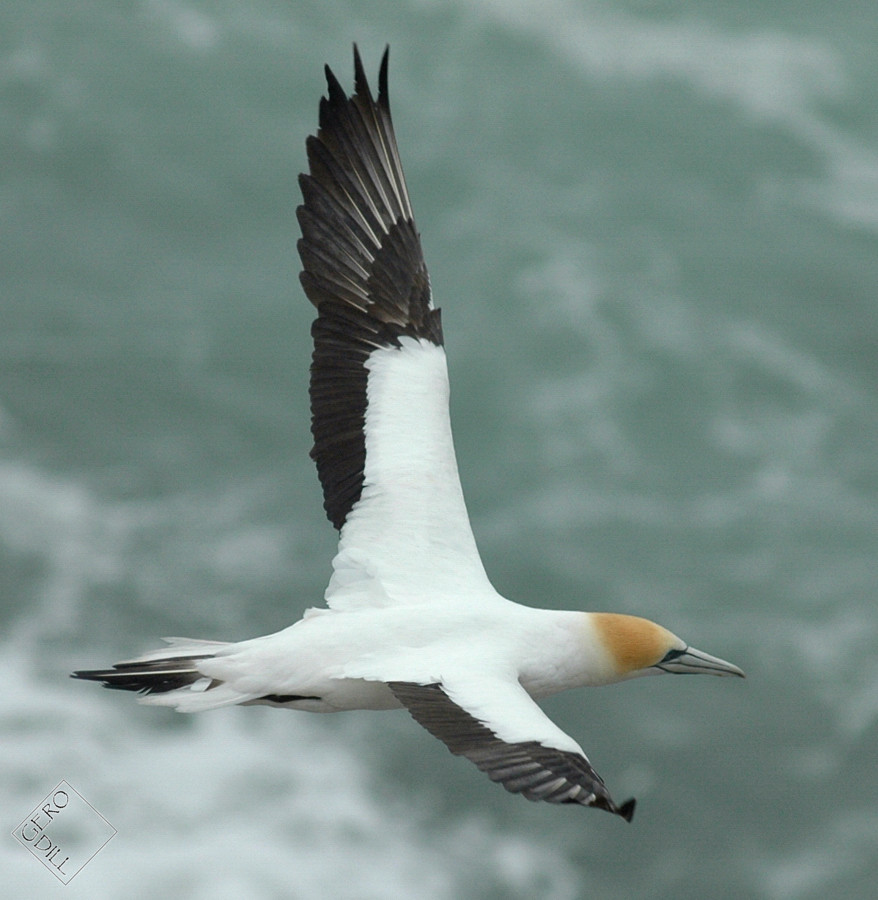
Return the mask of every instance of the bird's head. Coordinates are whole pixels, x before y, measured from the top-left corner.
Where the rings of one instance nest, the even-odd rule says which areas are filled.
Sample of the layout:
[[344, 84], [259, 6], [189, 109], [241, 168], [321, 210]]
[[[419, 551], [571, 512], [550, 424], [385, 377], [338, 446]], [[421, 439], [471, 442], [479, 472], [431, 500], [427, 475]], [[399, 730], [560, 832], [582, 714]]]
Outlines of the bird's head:
[[743, 671], [733, 664], [693, 648], [670, 631], [649, 620], [634, 616], [608, 613], [592, 613], [591, 620], [594, 630], [620, 680], [649, 675], [666, 673], [679, 674], [704, 674], [745, 677]]

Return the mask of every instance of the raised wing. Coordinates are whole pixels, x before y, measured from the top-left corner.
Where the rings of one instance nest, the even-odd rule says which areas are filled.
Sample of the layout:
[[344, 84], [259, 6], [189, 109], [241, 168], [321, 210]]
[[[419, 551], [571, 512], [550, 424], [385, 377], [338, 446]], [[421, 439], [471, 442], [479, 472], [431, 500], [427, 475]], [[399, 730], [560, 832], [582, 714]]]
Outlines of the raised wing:
[[457, 696], [460, 692], [439, 684], [422, 685], [404, 682], [390, 682], [388, 686], [417, 722], [446, 745], [453, 754], [466, 757], [508, 791], [522, 794], [529, 800], [594, 806], [631, 820], [636, 804], [632, 798], [618, 807], [578, 744], [551, 722], [518, 683], [487, 684], [483, 681], [478, 684], [479, 697], [471, 703]]
[[377, 100], [373, 99], [355, 46], [355, 93], [349, 99], [327, 66], [328, 97], [321, 100], [318, 133], [306, 141], [310, 172], [299, 177], [305, 203], [296, 210], [303, 234], [298, 246], [304, 268], [300, 281], [319, 314], [312, 327], [314, 342], [310, 388], [315, 458], [329, 520], [342, 531], [334, 578], [326, 598], [335, 607], [354, 602], [408, 602], [416, 600], [419, 587], [428, 586], [437, 593], [489, 586], [476, 549], [460, 487], [448, 416], [448, 382], [439, 310], [433, 308], [428, 277], [399, 158], [388, 105], [386, 50], [382, 59]]

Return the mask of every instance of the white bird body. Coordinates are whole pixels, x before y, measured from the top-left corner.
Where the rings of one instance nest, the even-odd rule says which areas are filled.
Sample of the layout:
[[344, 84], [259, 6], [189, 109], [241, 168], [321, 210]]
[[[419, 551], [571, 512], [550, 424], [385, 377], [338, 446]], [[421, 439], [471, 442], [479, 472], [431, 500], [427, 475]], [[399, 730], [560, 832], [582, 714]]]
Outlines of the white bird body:
[[[461, 681], [494, 678], [516, 681], [533, 698], [543, 697], [575, 687], [606, 684], [630, 677], [619, 670], [609, 649], [603, 645], [590, 613], [536, 609], [513, 603], [495, 594], [485, 608], [468, 608], [464, 602], [442, 605], [395, 606], [345, 611], [311, 609], [295, 624], [275, 634], [223, 645], [197, 666], [203, 677], [222, 682], [224, 690], [154, 693], [141, 698], [142, 703], [173, 706], [187, 711], [256, 700], [268, 694], [314, 698], [284, 704], [314, 711], [397, 708], [401, 705], [386, 688], [386, 682], [444, 683], [455, 675]], [[184, 639], [173, 648], [177, 654], [203, 654], [202, 644], [189, 645]], [[167, 648], [154, 652], [166, 658]]]
[[449, 385], [439, 311], [435, 309], [393, 132], [387, 92], [387, 53], [382, 61], [378, 99], [373, 99], [355, 48], [355, 94], [348, 98], [328, 68], [329, 97], [321, 101], [319, 132], [307, 140], [310, 173], [300, 178], [304, 201], [297, 211], [301, 227], [302, 286], [319, 313], [311, 329], [315, 346], [311, 371], [313, 453], [324, 492], [324, 508], [341, 535], [323, 608], [309, 608], [298, 622], [274, 634], [234, 643], [171, 638], [168, 646], [105, 670], [76, 672], [75, 677], [101, 681], [108, 687], [142, 692], [141, 702], [193, 712], [231, 705], [257, 703], [315, 712], [403, 708], [455, 754], [465, 756], [508, 790], [535, 800], [596, 806], [631, 820], [634, 800], [616, 806], [579, 744], [553, 723], [533, 700], [566, 690], [666, 672], [744, 675], [736, 666], [694, 649], [662, 626], [635, 616], [529, 608], [499, 596], [488, 579], [474, 540], [459, 480], [448, 409]]

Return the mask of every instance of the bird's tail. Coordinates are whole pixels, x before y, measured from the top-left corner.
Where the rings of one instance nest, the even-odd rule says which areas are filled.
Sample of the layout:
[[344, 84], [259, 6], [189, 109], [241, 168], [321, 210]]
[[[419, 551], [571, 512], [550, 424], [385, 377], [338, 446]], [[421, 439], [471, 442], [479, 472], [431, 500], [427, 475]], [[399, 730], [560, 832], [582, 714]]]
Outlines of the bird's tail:
[[213, 658], [229, 643], [183, 638], [165, 638], [166, 643], [172, 646], [148, 652], [133, 660], [117, 663], [111, 669], [75, 671], [70, 677], [101, 682], [107, 688], [137, 692], [142, 696], [138, 698], [141, 703], [173, 707], [182, 712], [193, 712], [251, 701], [252, 697], [234, 690], [220, 679], [213, 678], [201, 671], [198, 665]]

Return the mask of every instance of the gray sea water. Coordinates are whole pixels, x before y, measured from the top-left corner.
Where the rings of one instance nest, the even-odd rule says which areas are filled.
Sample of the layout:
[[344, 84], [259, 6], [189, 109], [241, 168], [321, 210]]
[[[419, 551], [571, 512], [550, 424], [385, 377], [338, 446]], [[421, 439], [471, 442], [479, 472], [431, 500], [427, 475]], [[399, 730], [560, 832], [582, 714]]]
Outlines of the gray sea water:
[[[723, 898], [868, 900], [878, 880], [878, 540], [878, 11], [854, 2], [495, 0], [24, 0], [0, 4], [0, 726], [0, 870], [7, 897], [355, 900]], [[384, 43], [391, 44], [391, 99], [406, 172], [447, 337], [457, 451], [476, 536], [497, 589], [525, 604], [644, 613], [748, 671], [748, 680], [658, 678], [565, 695], [545, 703], [553, 718], [581, 742], [617, 799], [639, 797], [632, 826], [600, 812], [531, 804], [505, 793], [399, 713], [316, 717], [248, 707], [188, 718], [68, 679], [67, 672], [124, 659], [173, 634], [235, 640], [282, 628], [321, 598], [335, 544], [311, 464], [307, 386], [311, 310], [297, 283], [297, 185], [328, 62], [350, 87], [352, 40], [358, 40], [373, 80]], [[67, 887], [34, 860], [8, 834], [62, 778], [76, 788], [119, 832]]]

